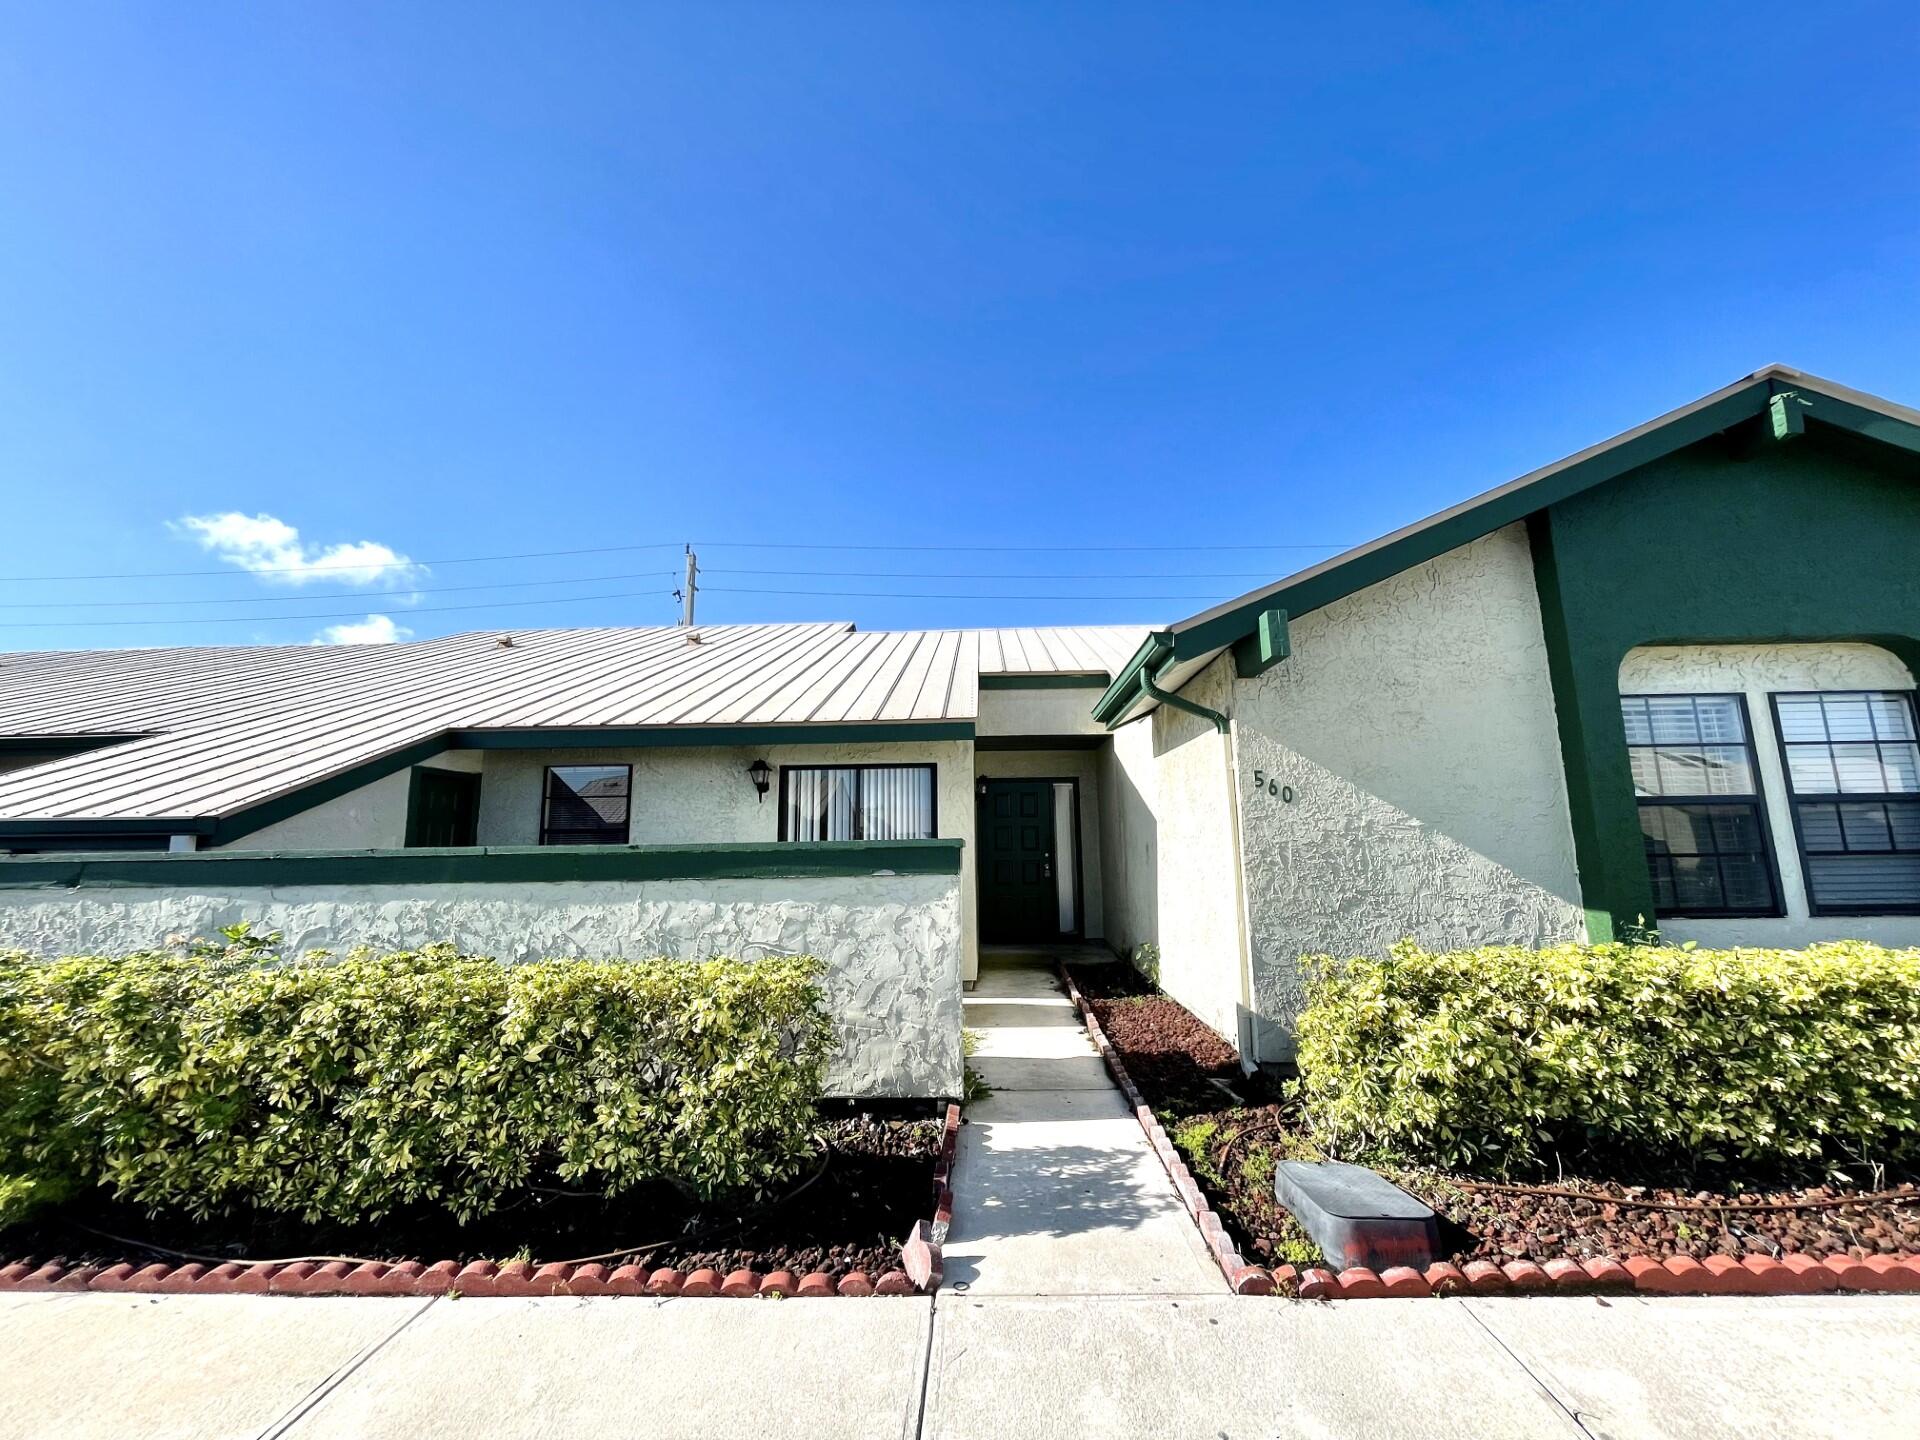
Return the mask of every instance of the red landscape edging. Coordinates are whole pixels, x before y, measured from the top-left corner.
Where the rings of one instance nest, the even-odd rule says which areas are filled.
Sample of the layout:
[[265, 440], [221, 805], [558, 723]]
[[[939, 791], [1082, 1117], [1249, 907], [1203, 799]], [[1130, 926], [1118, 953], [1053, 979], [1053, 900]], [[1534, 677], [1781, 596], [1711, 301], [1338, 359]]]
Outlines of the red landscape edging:
[[961, 1107], [950, 1103], [933, 1180], [933, 1218], [919, 1221], [902, 1247], [901, 1268], [873, 1277], [856, 1270], [836, 1279], [820, 1271], [799, 1277], [783, 1270], [767, 1274], [741, 1269], [723, 1277], [710, 1269], [691, 1272], [629, 1264], [611, 1268], [596, 1262], [576, 1264], [475, 1261], [462, 1267], [447, 1259], [427, 1266], [416, 1260], [397, 1264], [303, 1261], [286, 1264], [150, 1264], [139, 1269], [127, 1261], [106, 1267], [16, 1262], [0, 1266], [0, 1292], [89, 1291], [112, 1293], [433, 1296], [455, 1291], [466, 1297], [645, 1295], [664, 1298], [715, 1296], [768, 1298], [921, 1294], [937, 1290], [942, 1274], [942, 1251], [952, 1215], [951, 1179]]
[[1060, 975], [1088, 1033], [1129, 1104], [1232, 1288], [1239, 1294], [1267, 1294], [1290, 1287], [1303, 1299], [1408, 1298], [1455, 1294], [1591, 1293], [1609, 1290], [1664, 1294], [1753, 1295], [1804, 1295], [1838, 1291], [1920, 1293], [1920, 1255], [1820, 1256], [1790, 1252], [1774, 1257], [1659, 1258], [1635, 1255], [1624, 1260], [1556, 1258], [1541, 1264], [1525, 1259], [1499, 1265], [1480, 1259], [1461, 1266], [1439, 1261], [1425, 1268], [1394, 1267], [1380, 1273], [1359, 1266], [1336, 1273], [1324, 1268], [1281, 1265], [1268, 1270], [1244, 1263], [1185, 1162], [1140, 1093], [1064, 964]]

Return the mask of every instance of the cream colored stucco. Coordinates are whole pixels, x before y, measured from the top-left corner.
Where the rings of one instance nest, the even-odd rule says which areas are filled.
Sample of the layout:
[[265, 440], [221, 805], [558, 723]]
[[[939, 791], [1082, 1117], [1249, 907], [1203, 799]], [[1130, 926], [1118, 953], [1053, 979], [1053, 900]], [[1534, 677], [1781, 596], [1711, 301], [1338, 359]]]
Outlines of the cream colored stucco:
[[1060, 750], [976, 751], [975, 760], [976, 775], [981, 778], [1078, 780], [1079, 790], [1081, 854], [1079, 858], [1084, 938], [1095, 941], [1105, 934], [1105, 888], [1103, 859], [1101, 763], [1098, 751], [1091, 749]]
[[[403, 769], [242, 837], [220, 848], [235, 850], [298, 850], [400, 847], [405, 843], [410, 781], [409, 772]], [[471, 751], [443, 751], [422, 763], [428, 767], [471, 772], [481, 769], [482, 753]]]
[[1106, 732], [1092, 717], [1092, 709], [1102, 692], [1099, 686], [1083, 688], [984, 689], [979, 693], [976, 733], [982, 736], [1035, 736], [1068, 735], [1100, 736]]
[[1629, 653], [1620, 667], [1619, 682], [1622, 694], [1743, 694], [1746, 699], [1786, 915], [1782, 917], [1729, 919], [1665, 918], [1658, 923], [1662, 937], [1714, 946], [1796, 947], [1825, 940], [1856, 938], [1892, 945], [1920, 945], [1920, 917], [1811, 917], [1770, 700], [1773, 693], [1830, 690], [1912, 690], [1916, 680], [1897, 657], [1878, 647], [1859, 643], [1641, 647]]
[[1434, 946], [1553, 942], [1585, 935], [1553, 699], [1525, 528], [1516, 524], [1291, 621], [1292, 657], [1258, 677], [1233, 684], [1233, 704], [1254, 990], [1262, 1013], [1284, 1024], [1300, 1004], [1300, 955], [1378, 953], [1403, 936]]
[[954, 875], [879, 875], [746, 880], [234, 887], [215, 893], [187, 888], [134, 887], [67, 891], [0, 890], [0, 944], [43, 955], [125, 953], [158, 945], [169, 935], [213, 935], [221, 925], [251, 920], [259, 931], [281, 931], [287, 953], [367, 947], [399, 949], [448, 940], [464, 950], [515, 962], [546, 957], [608, 958], [815, 955], [827, 964], [826, 990], [841, 1042], [828, 1076], [830, 1093], [869, 1096], [956, 1096], [962, 1083], [959, 918], [964, 889]]

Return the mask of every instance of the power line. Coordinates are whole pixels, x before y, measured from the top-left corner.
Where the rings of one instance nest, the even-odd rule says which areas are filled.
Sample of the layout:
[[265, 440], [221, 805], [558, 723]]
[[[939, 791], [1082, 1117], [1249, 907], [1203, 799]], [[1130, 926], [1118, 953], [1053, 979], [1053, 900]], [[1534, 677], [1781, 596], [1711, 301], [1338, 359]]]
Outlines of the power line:
[[1163, 544], [1133, 545], [934, 545], [797, 543], [789, 542], [714, 542], [692, 541], [695, 548], [909, 552], [1031, 553], [1172, 553], [1263, 552], [1309, 550], [1339, 550], [1352, 548], [1350, 542], [1296, 542], [1292, 543], [1184, 546]]
[[0, 576], [2, 582], [76, 581], [207, 577], [402, 569], [424, 566], [462, 564], [680, 548], [678, 541], [643, 544], [417, 560], [407, 558], [385, 565], [344, 563], [340, 564], [249, 568], [235, 565], [215, 570], [163, 571], [54, 575]]
[[[348, 612], [315, 612], [286, 614], [203, 617], [169, 617], [152, 619], [64, 621], [0, 621], [0, 628], [24, 629], [251, 623], [365, 618], [370, 611], [362, 607]], [[666, 598], [672, 591], [625, 591], [583, 596], [549, 597], [528, 600], [481, 602], [468, 604], [413, 607], [403, 612], [404, 616], [431, 613], [512, 608], [642, 597]]]
[[1076, 581], [1081, 580], [1137, 580], [1142, 579], [1180, 581], [1212, 579], [1275, 579], [1272, 570], [1244, 572], [953, 572], [894, 572], [717, 568], [702, 565], [700, 573], [718, 575], [749, 575], [791, 577], [915, 579], [1030, 580]]
[[1009, 600], [1032, 601], [1038, 600], [1124, 602], [1155, 601], [1177, 601], [1188, 602], [1221, 599], [1217, 593], [1205, 595], [1093, 595], [1063, 594], [1037, 595], [1003, 594], [957, 594], [914, 592], [891, 592], [864, 590], [799, 590], [738, 587], [702, 587], [702, 593], [721, 593], [790, 596], [817, 596], [835, 598], [883, 598], [1000, 601]]
[[40, 609], [111, 608], [210, 605], [244, 605], [348, 599], [376, 599], [380, 597], [530, 588], [575, 584], [602, 583], [647, 578], [675, 578], [674, 572], [628, 572], [608, 575], [568, 577], [561, 579], [454, 586], [416, 587], [361, 591], [329, 592], [307, 595], [266, 595], [242, 597], [208, 597], [188, 599], [142, 599], [84, 602], [78, 601], [0, 602], [0, 609]]

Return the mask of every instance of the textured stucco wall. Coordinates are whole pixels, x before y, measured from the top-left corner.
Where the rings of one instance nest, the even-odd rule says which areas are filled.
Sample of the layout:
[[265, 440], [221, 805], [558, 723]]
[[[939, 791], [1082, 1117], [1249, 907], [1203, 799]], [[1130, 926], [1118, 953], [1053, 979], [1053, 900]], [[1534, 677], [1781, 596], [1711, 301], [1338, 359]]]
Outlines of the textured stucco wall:
[[[483, 845], [537, 845], [544, 769], [553, 764], [625, 763], [634, 766], [631, 839], [636, 845], [774, 841], [779, 837], [778, 769], [782, 764], [935, 763], [938, 837], [962, 839], [961, 929], [963, 973], [971, 981], [977, 972], [972, 743], [960, 741], [888, 744], [446, 751], [424, 763], [441, 768], [477, 770], [482, 774], [478, 842]], [[397, 848], [404, 845], [409, 778], [404, 769], [221, 847], [252, 850]], [[754, 759], [765, 759], [777, 773], [764, 802], [757, 796], [745, 772]]]
[[647, 882], [339, 887], [235, 888], [220, 894], [155, 888], [0, 891], [0, 945], [44, 955], [124, 952], [157, 944], [170, 934], [212, 935], [219, 926], [243, 920], [284, 933], [287, 950], [413, 947], [438, 940], [514, 962], [543, 957], [744, 957], [810, 952], [828, 963], [827, 987], [842, 1046], [829, 1074], [830, 1093], [859, 1096], [957, 1096], [961, 1083], [960, 933], [961, 887], [955, 875]]
[[978, 751], [974, 763], [978, 777], [1008, 779], [1075, 779], [1079, 781], [1080, 835], [1083, 852], [1079, 858], [1084, 938], [1095, 941], [1104, 935], [1105, 913], [1103, 858], [1101, 770], [1099, 752], [1090, 749], [1066, 750]]
[[[1585, 935], [1551, 689], [1526, 532], [1516, 524], [1291, 622], [1292, 657], [1259, 677], [1235, 683], [1234, 710], [1254, 987], [1260, 1012], [1283, 1022], [1298, 1010], [1300, 955], [1378, 953], [1404, 935], [1433, 946], [1553, 942]], [[1291, 804], [1254, 788], [1254, 769], [1293, 789]]]
[[1740, 919], [1663, 918], [1658, 925], [1664, 938], [1716, 946], [1796, 947], [1825, 940], [1853, 938], [1900, 946], [1920, 944], [1920, 917], [1811, 917], [1769, 695], [1780, 692], [1859, 689], [1912, 690], [1915, 681], [1906, 664], [1888, 651], [1868, 644], [1797, 644], [1641, 647], [1630, 652], [1620, 666], [1619, 686], [1622, 694], [1745, 694], [1787, 916]]
[[1100, 687], [1029, 689], [984, 689], [979, 693], [976, 734], [986, 736], [1103, 735], [1105, 729], [1093, 720], [1091, 710], [1103, 691]]
[[[860, 745], [774, 745], [755, 747], [675, 747], [485, 751], [478, 839], [484, 845], [538, 844], [542, 778], [547, 765], [621, 763], [633, 765], [631, 839], [635, 844], [681, 844], [777, 840], [779, 819], [778, 769], [784, 765], [933, 763], [936, 767], [937, 836], [962, 839], [961, 904], [962, 970], [967, 981], [977, 974], [974, 862], [974, 753], [970, 740]], [[758, 798], [745, 772], [754, 759], [765, 759], [776, 773], [765, 802]]]
[[[1234, 799], [1229, 766], [1230, 742], [1207, 721], [1161, 705], [1151, 718], [1157, 776], [1158, 918], [1161, 986], [1229, 1040], [1237, 1037], [1242, 994], [1242, 896], [1234, 846]], [[1222, 656], [1183, 686], [1183, 697], [1224, 713], [1232, 708], [1233, 665], [1230, 656]]]
[[1099, 825], [1102, 865], [1103, 934], [1107, 944], [1122, 956], [1131, 956], [1140, 944], [1156, 942], [1158, 934], [1158, 866], [1157, 775], [1153, 760], [1153, 728], [1143, 720], [1115, 730], [1110, 745], [1097, 753], [1101, 795]]

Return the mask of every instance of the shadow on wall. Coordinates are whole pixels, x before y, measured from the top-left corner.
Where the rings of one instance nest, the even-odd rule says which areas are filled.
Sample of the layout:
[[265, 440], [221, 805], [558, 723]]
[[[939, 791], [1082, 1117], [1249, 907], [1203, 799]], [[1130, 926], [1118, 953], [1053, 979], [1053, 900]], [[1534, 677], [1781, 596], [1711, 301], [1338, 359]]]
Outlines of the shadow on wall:
[[1103, 754], [1099, 775], [1101, 788], [1103, 929], [1106, 942], [1122, 958], [1130, 956], [1138, 945], [1158, 942], [1158, 822], [1149, 802], [1114, 754], [1111, 743]]

